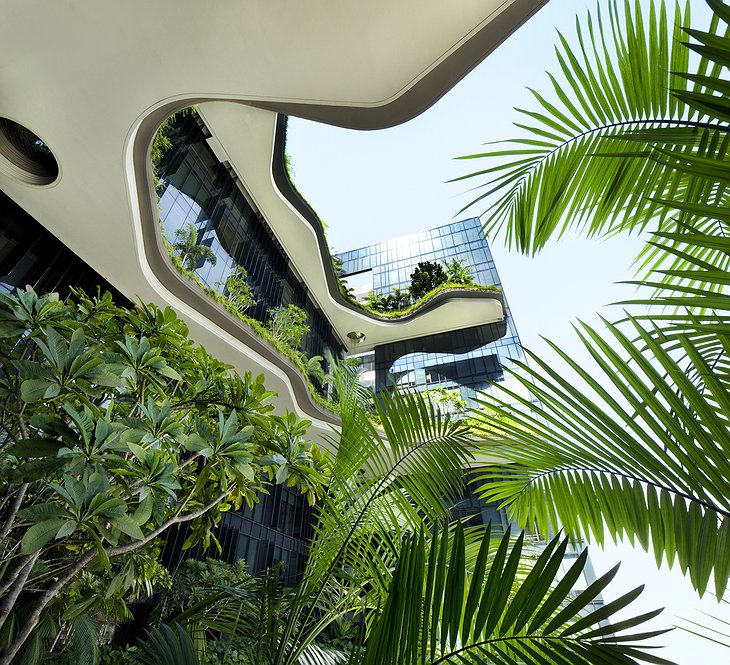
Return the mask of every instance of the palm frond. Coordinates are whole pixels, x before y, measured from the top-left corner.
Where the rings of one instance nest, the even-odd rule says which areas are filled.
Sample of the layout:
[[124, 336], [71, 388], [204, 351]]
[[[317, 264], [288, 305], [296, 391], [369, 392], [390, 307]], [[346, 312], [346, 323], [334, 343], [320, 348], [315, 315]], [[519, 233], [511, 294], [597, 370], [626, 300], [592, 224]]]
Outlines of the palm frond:
[[[470, 464], [471, 456], [467, 427], [436, 410], [431, 403], [415, 393], [390, 395], [383, 393], [375, 404], [376, 414], [381, 422], [385, 435], [368, 423], [356, 455], [350, 449], [350, 441], [338, 451], [335, 469], [348, 469], [348, 474], [333, 473], [330, 493], [322, 504], [315, 538], [312, 544], [308, 573], [315, 577], [331, 573], [335, 558], [341, 568], [356, 568], [360, 562], [365, 566], [388, 550], [397, 551], [400, 536], [405, 529], [417, 528], [424, 519], [432, 521], [444, 518], [463, 484], [462, 470]], [[377, 545], [367, 545], [374, 530], [380, 531]], [[341, 455], [348, 458], [347, 465], [338, 460]], [[343, 542], [343, 536], [349, 536], [347, 543]]]
[[[299, 586], [277, 658], [280, 663], [293, 663], [328, 624], [349, 612], [360, 612], [386, 592], [399, 551], [403, 534], [448, 517], [450, 507], [463, 486], [463, 469], [470, 465], [473, 445], [465, 425], [440, 412], [418, 393], [384, 393], [367, 405], [359, 398], [345, 401], [342, 432], [327, 495], [320, 504], [317, 515], [318, 520], [303, 579]], [[382, 425], [382, 430], [374, 426], [367, 417], [372, 410]]]
[[[535, 368], [517, 362], [521, 372], [515, 376], [539, 401], [538, 406], [505, 388], [506, 399], [494, 398], [488, 405], [498, 417], [484, 424], [506, 440], [495, 453], [510, 462], [490, 468], [482, 474], [484, 497], [503, 502], [519, 524], [536, 524], [541, 534], [563, 526], [573, 537], [585, 536], [603, 544], [608, 534], [615, 540], [624, 534], [647, 550], [652, 547], [658, 563], [665, 557], [670, 567], [676, 559], [700, 594], [704, 593], [714, 570], [715, 591], [720, 598], [725, 591], [730, 570], [730, 441], [730, 397], [726, 387], [691, 341], [677, 334], [681, 353], [671, 353], [634, 319], [628, 319], [638, 343], [614, 325], [607, 324], [608, 336], [604, 338], [586, 324], [579, 329], [579, 337], [596, 364], [588, 369], [552, 344], [563, 365], [560, 369], [527, 352]], [[700, 386], [690, 380], [688, 371], [701, 377]], [[521, 402], [522, 410], [509, 405]]]
[[345, 665], [349, 662], [347, 655], [335, 649], [325, 648], [315, 644], [312, 644], [305, 649], [302, 655], [299, 659], [299, 665]]
[[142, 648], [140, 652], [133, 655], [134, 659], [143, 665], [199, 665], [199, 659], [192, 638], [178, 625], [175, 631], [163, 623], [160, 629], [153, 628], [146, 631], [146, 638], [142, 643]]
[[[730, 622], [722, 619], [718, 616], [706, 612], [702, 612], [702, 623], [685, 618], [681, 618], [682, 623], [676, 626], [679, 629], [708, 641], [730, 649]], [[725, 605], [730, 605], [726, 600], [720, 601]]]
[[559, 237], [571, 227], [592, 236], [642, 229], [655, 220], [663, 230], [671, 212], [660, 201], [679, 197], [696, 202], [707, 200], [707, 190], [718, 189], [706, 176], [715, 169], [726, 169], [730, 157], [726, 140], [730, 126], [725, 118], [713, 115], [704, 96], [713, 95], [714, 84], [701, 78], [717, 71], [715, 44], [720, 24], [715, 20], [708, 33], [691, 33], [709, 45], [699, 51], [698, 78], [693, 78], [688, 48], [682, 43], [683, 27], [689, 20], [689, 1], [670, 15], [663, 2], [651, 2], [645, 12], [638, 2], [607, 0], [607, 22], [601, 7], [576, 24], [576, 44], [571, 44], [561, 33], [556, 51], [560, 75], [549, 75], [554, 101], [533, 89], [537, 110], [517, 109], [524, 120], [515, 124], [525, 135], [497, 144], [493, 149], [460, 158], [486, 160], [487, 167], [455, 180], [480, 180], [479, 195], [461, 210], [480, 204], [486, 207], [485, 230], [489, 233], [502, 229], [509, 244], [528, 254], [539, 251], [552, 237]]
[[488, 554], [493, 545], [489, 528], [484, 531], [479, 556], [473, 568], [466, 569], [463, 531], [458, 527], [453, 533], [446, 529], [437, 530], [429, 540], [422, 531], [405, 538], [388, 597], [368, 642], [364, 665], [420, 665], [444, 663], [512, 665], [516, 663], [543, 665], [548, 662], [558, 665], [633, 663], [640, 662], [669, 663], [640, 650], [639, 643], [666, 631], [651, 631], [629, 634], [625, 633], [659, 614], [653, 612], [609, 625], [604, 623], [638, 596], [640, 588], [598, 609], [589, 609], [616, 573], [616, 568], [576, 595], [573, 591], [587, 560], [584, 550], [561, 580], [557, 579], [569, 541], [556, 538], [549, 542], [524, 581], [517, 583], [516, 573], [522, 552], [524, 533], [513, 544], [505, 533], [488, 563]]
[[67, 622], [67, 633], [63, 652], [70, 662], [94, 664], [98, 663], [99, 657], [99, 622], [91, 616], [84, 613]]

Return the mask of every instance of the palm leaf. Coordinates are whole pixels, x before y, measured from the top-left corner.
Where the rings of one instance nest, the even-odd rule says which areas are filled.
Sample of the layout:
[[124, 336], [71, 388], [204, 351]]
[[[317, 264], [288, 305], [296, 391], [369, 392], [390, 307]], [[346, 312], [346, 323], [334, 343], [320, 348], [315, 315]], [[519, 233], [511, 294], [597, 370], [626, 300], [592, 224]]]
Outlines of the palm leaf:
[[[701, 612], [704, 616], [701, 623], [686, 618], [682, 618], [683, 623], [676, 626], [681, 630], [711, 642], [730, 649], [730, 622], [722, 619], [718, 616], [704, 612]], [[729, 602], [725, 600], [721, 602], [727, 606]]]
[[[364, 393], [358, 392], [352, 397], [355, 384], [337, 386], [342, 410], [342, 427], [328, 493], [319, 506], [315, 531], [304, 576], [298, 588], [277, 655], [277, 663], [294, 663], [327, 625], [350, 612], [360, 612], [377, 603], [387, 590], [400, 549], [403, 534], [446, 518], [463, 485], [463, 469], [470, 465], [473, 445], [465, 425], [443, 414], [419, 394], [383, 394], [377, 399], [367, 395], [370, 404], [364, 404]], [[367, 417], [373, 410], [383, 429], [375, 427]]]
[[[631, 332], [641, 345], [610, 323], [606, 339], [584, 324], [578, 334], [596, 364], [588, 369], [551, 344], [565, 366], [558, 368], [527, 352], [535, 368], [516, 362], [521, 372], [515, 375], [538, 401], [538, 405], [504, 388], [505, 398], [495, 398], [487, 404], [498, 417], [482, 414], [486, 432], [495, 432], [506, 441], [494, 453], [510, 462], [490, 468], [480, 476], [487, 482], [481, 490], [486, 499], [503, 502], [520, 525], [536, 523], [541, 534], [563, 526], [573, 537], [585, 536], [602, 544], [609, 535], [615, 540], [624, 534], [672, 566], [676, 558], [700, 594], [704, 593], [714, 570], [715, 590], [720, 598], [725, 591], [730, 570], [730, 482], [727, 460], [730, 456], [730, 398], [725, 384], [690, 340], [676, 334], [680, 353], [668, 351], [657, 337], [630, 318]], [[700, 379], [700, 386], [689, 378], [694, 371]]]
[[489, 564], [486, 556], [492, 545], [489, 527], [484, 531], [479, 559], [476, 566], [465, 570], [464, 532], [458, 527], [454, 532], [439, 528], [429, 540], [423, 531], [405, 537], [388, 596], [368, 642], [364, 665], [421, 665], [441, 663], [545, 664], [632, 663], [639, 661], [668, 663], [637, 648], [637, 644], [664, 631], [625, 634], [658, 614], [653, 612], [608, 626], [604, 623], [629, 604], [641, 592], [640, 588], [597, 610], [590, 610], [591, 603], [601, 603], [600, 594], [616, 573], [616, 568], [577, 595], [572, 591], [587, 561], [585, 550], [558, 583], [557, 578], [568, 544], [567, 539], [556, 538], [549, 542], [525, 579], [521, 583], [516, 574], [522, 551], [524, 533], [512, 544], [508, 533], [503, 536]]
[[[550, 239], [573, 227], [591, 236], [642, 229], [655, 220], [663, 230], [671, 213], [660, 201], [680, 197], [689, 202], [707, 201], [707, 191], [718, 187], [707, 179], [715, 170], [728, 170], [727, 119], [706, 107], [724, 105], [723, 97], [706, 98], [716, 92], [717, 64], [718, 19], [714, 21], [709, 33], [690, 33], [705, 46], [699, 47], [698, 78], [689, 71], [689, 50], [680, 42], [689, 17], [689, 1], [670, 18], [663, 2], [651, 2], [645, 14], [638, 2], [607, 0], [607, 22], [601, 8], [576, 25], [576, 45], [560, 34], [556, 52], [561, 75], [549, 75], [554, 101], [533, 90], [537, 110], [517, 109], [524, 121], [515, 123], [525, 135], [504, 142], [485, 152], [460, 158], [485, 160], [488, 166], [455, 180], [482, 180], [481, 193], [462, 210], [480, 203], [486, 207], [485, 231], [503, 230], [508, 243], [529, 254], [540, 250]], [[721, 2], [712, 3], [718, 13], [727, 10]], [[711, 83], [703, 80], [709, 72]]]
[[143, 665], [199, 665], [199, 660], [192, 638], [178, 625], [174, 631], [164, 623], [159, 629], [150, 629], [146, 631], [146, 638], [141, 644], [142, 648], [140, 652], [133, 655], [134, 659]]

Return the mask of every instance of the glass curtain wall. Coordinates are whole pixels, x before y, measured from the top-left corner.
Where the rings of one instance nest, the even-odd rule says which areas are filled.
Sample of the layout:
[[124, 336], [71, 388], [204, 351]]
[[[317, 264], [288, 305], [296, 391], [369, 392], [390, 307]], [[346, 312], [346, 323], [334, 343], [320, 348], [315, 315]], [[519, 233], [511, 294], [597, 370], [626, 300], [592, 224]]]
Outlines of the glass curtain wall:
[[[307, 294], [307, 289], [294, 273], [287, 256], [259, 212], [255, 210], [238, 184], [229, 166], [219, 162], [206, 142], [210, 134], [198, 114], [192, 113], [176, 118], [169, 134], [172, 145], [165, 153], [158, 167], [160, 216], [167, 239], [174, 242], [176, 232], [192, 222], [197, 233], [197, 242], [212, 248], [217, 262], [199, 262], [195, 272], [207, 286], [223, 294], [226, 278], [240, 266], [248, 272], [247, 279], [257, 303], [245, 314], [266, 324], [269, 309], [283, 305], [293, 304], [305, 310], [310, 331], [304, 337], [301, 350], [309, 357], [321, 355], [329, 348], [336, 357], [344, 348], [335, 335], [328, 320]], [[214, 546], [205, 552], [198, 549], [183, 553], [182, 546], [187, 536], [185, 528], [170, 535], [163, 559], [173, 568], [186, 556], [213, 556], [230, 562], [240, 558], [246, 559], [251, 574], [259, 573], [280, 560], [285, 564], [285, 583], [293, 583], [302, 568], [311, 534], [312, 512], [306, 501], [290, 489], [274, 486], [268, 494], [262, 494], [254, 508], [225, 514], [215, 533], [223, 549], [219, 554]]]
[[[373, 293], [387, 296], [397, 288], [404, 291], [410, 287], [410, 276], [420, 262], [427, 261], [444, 263], [459, 259], [470, 270], [476, 284], [502, 286], [488, 243], [481, 229], [479, 218], [472, 218], [339, 254], [346, 276], [371, 271]], [[504, 380], [503, 368], [512, 368], [512, 359], [521, 359], [523, 355], [519, 337], [508, 305], [505, 299], [507, 334], [500, 339], [476, 350], [461, 354], [414, 353], [401, 357], [388, 368], [374, 367], [372, 357], [364, 358], [365, 365], [377, 372], [388, 372], [385, 380], [372, 379], [376, 385], [389, 385], [426, 390], [442, 387], [448, 390], [458, 390], [471, 406], [477, 393], [490, 390], [488, 382]]]
[[58, 292], [62, 299], [68, 296], [72, 287], [82, 289], [91, 294], [96, 292], [97, 287], [112, 294], [116, 303], [127, 307], [131, 303], [89, 266], [5, 194], [0, 191], [0, 291], [6, 293], [31, 286], [37, 293]]
[[209, 288], [223, 294], [227, 277], [240, 265], [247, 271], [249, 284], [257, 303], [245, 314], [266, 324], [269, 309], [292, 303], [305, 311], [310, 330], [303, 339], [302, 350], [308, 357], [323, 355], [326, 348], [337, 355], [344, 349], [325, 316], [308, 295], [306, 287], [293, 272], [288, 258], [259, 212], [250, 204], [229, 167], [219, 162], [207, 144], [208, 130], [196, 112], [174, 119], [169, 135], [172, 145], [165, 153], [158, 167], [158, 189], [160, 216], [167, 239], [174, 242], [176, 232], [192, 223], [197, 233], [197, 242], [211, 248], [217, 258], [215, 263], [199, 261], [195, 272]]

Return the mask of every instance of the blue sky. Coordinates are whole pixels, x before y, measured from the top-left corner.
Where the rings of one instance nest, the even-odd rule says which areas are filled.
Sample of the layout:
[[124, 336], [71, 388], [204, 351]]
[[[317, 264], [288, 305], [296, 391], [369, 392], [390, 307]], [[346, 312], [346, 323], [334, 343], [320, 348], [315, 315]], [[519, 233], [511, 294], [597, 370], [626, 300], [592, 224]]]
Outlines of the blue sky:
[[[469, 165], [452, 159], [456, 156], [479, 151], [480, 144], [513, 136], [514, 107], [530, 106], [531, 96], [524, 86], [546, 89], [544, 69], [556, 68], [553, 47], [557, 27], [568, 36], [573, 34], [574, 18], [596, 4], [587, 0], [554, 0], [426, 113], [399, 127], [373, 132], [343, 130], [293, 119], [290, 124], [288, 146], [297, 185], [328, 225], [328, 236], [335, 250], [342, 251], [450, 222], [466, 201], [464, 184], [447, 184], [447, 180], [467, 172]], [[597, 312], [616, 318], [618, 310], [604, 305], [632, 296], [632, 288], [614, 282], [632, 278], [631, 264], [643, 242], [642, 238], [624, 237], [601, 241], [581, 239], [573, 235], [549, 246], [535, 259], [509, 252], [498, 239], [490, 242], [523, 344], [544, 357], [551, 356], [541, 336], [556, 341], [578, 359], [582, 353], [571, 327], [577, 319], [597, 324]], [[723, 616], [723, 608], [710, 599], [700, 604], [689, 584], [677, 571], [657, 571], [652, 558], [623, 544], [591, 555], [597, 570], [606, 572], [618, 559], [624, 561], [614, 595], [645, 582], [647, 587], [639, 607], [646, 611], [665, 605], [667, 610], [657, 623], [672, 625], [676, 615], [703, 622], [702, 610]], [[676, 630], [660, 641], [669, 646], [662, 655], [683, 664], [730, 661], [730, 652]], [[704, 26], [707, 9], [703, 0], [693, 0], [694, 25]], [[724, 611], [724, 618], [730, 621], [730, 612]]]

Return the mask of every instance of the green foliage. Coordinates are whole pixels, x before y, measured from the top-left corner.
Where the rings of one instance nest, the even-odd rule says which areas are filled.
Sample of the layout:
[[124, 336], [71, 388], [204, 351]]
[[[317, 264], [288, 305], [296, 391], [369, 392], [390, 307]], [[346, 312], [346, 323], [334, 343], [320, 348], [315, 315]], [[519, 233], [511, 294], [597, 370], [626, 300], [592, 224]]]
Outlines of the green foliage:
[[473, 284], [474, 280], [470, 268], [466, 267], [464, 259], [452, 259], [454, 260], [444, 262], [447, 275], [447, 283], [468, 285]]
[[187, 270], [194, 272], [201, 263], [209, 262], [214, 266], [217, 261], [217, 257], [211, 248], [198, 242], [199, 234], [195, 226], [192, 222], [187, 222], [185, 226], [176, 231], [172, 245], [172, 249], [179, 253], [180, 260]]
[[200, 659], [201, 665], [253, 665], [253, 661], [249, 657], [252, 647], [250, 643], [246, 643], [242, 640], [238, 640], [235, 644], [231, 640], [223, 639], [215, 639], [208, 642], [206, 646], [206, 650], [204, 654]]
[[456, 291], [460, 289], [467, 289], [471, 291], [496, 292], [502, 292], [499, 288], [491, 285], [465, 284], [446, 283], [439, 286], [427, 293], [419, 300], [400, 309], [391, 310], [387, 309], [398, 300], [394, 299], [390, 301], [386, 297], [381, 301], [382, 296], [375, 296], [374, 300], [379, 303], [384, 302], [385, 309], [381, 311], [376, 310], [370, 306], [365, 308], [384, 318], [398, 318], [406, 316], [419, 309], [439, 294], [445, 292]]
[[434, 389], [424, 391], [423, 395], [428, 399], [439, 409], [447, 413], [461, 414], [465, 413], [467, 406], [467, 402], [462, 397], [458, 389], [447, 390], [446, 388], [440, 386]]
[[292, 157], [290, 153], [284, 153], [284, 164], [288, 178], [291, 180], [296, 176], [294, 169], [292, 165]]
[[139, 653], [139, 647], [134, 646], [125, 648], [121, 648], [111, 645], [105, 645], [101, 647], [99, 665], [136, 665], [139, 661], [134, 658], [135, 654]]
[[580, 577], [587, 560], [587, 551], [582, 553], [557, 585], [553, 582], [563, 562], [569, 540], [556, 538], [549, 542], [524, 580], [519, 580], [518, 567], [522, 554], [524, 533], [512, 544], [509, 532], [494, 547], [489, 526], [483, 533], [476, 562], [472, 568], [467, 563], [467, 549], [464, 530], [458, 524], [455, 530], [439, 529], [430, 540], [423, 530], [405, 537], [383, 609], [372, 629], [363, 665], [418, 665], [449, 662], [472, 664], [552, 663], [563, 665], [651, 662], [670, 664], [636, 648], [638, 643], [667, 631], [624, 634], [626, 630], [637, 627], [659, 614], [661, 609], [623, 622], [605, 623], [631, 603], [642, 591], [640, 587], [597, 610], [587, 609], [616, 574], [617, 567], [593, 583], [587, 590], [576, 597], [572, 589]]
[[309, 327], [306, 323], [307, 317], [306, 313], [300, 308], [292, 304], [277, 307], [269, 310], [269, 319], [268, 328], [274, 338], [294, 349], [300, 348], [304, 335], [309, 332]]
[[[275, 338], [268, 328], [255, 319], [241, 312], [228, 300], [202, 282], [198, 275], [184, 267], [179, 257], [171, 253], [170, 256], [172, 264], [178, 272], [198, 285], [210, 298], [219, 303], [230, 313], [249, 327], [255, 335], [263, 339], [280, 353], [296, 365], [307, 383], [312, 398], [318, 405], [329, 411], [336, 412], [336, 405], [323, 398], [317, 391], [309, 379], [310, 372], [307, 366], [308, 362], [306, 356], [289, 345]], [[167, 247], [172, 253], [172, 246]]]
[[169, 590], [163, 593], [159, 604], [162, 617], [172, 616], [185, 611], [215, 590], [225, 587], [242, 587], [250, 586], [253, 582], [253, 577], [246, 571], [246, 562], [241, 558], [231, 565], [223, 561], [208, 558], [202, 561], [194, 559], [188, 559], [176, 570]]
[[484, 192], [467, 206], [487, 204], [485, 230], [489, 233], [503, 228], [508, 243], [527, 253], [539, 252], [552, 237], [560, 237], [567, 229], [579, 229], [590, 236], [642, 229], [654, 221], [663, 232], [675, 226], [669, 210], [661, 201], [683, 197], [689, 204], [718, 203], [724, 198], [723, 190], [705, 178], [703, 170], [710, 164], [727, 172], [729, 156], [728, 147], [727, 80], [722, 78], [722, 62], [711, 59], [722, 52], [723, 29], [717, 20], [728, 7], [718, 0], [709, 0], [717, 15], [708, 33], [689, 31], [701, 44], [692, 47], [700, 56], [695, 72], [682, 28], [689, 21], [689, 0], [668, 11], [664, 2], [652, 2], [644, 11], [638, 3], [606, 0], [583, 21], [576, 21], [576, 39], [570, 41], [558, 33], [558, 75], [549, 74], [550, 84], [545, 91], [531, 91], [536, 99], [533, 108], [519, 110], [522, 135], [461, 159], [484, 161], [483, 168], [456, 180], [475, 179]]
[[378, 312], [385, 311], [387, 307], [387, 301], [386, 296], [380, 294], [370, 290], [370, 293], [365, 297], [364, 301], [368, 309]]
[[502, 412], [482, 403], [482, 408], [470, 411], [466, 423], [469, 427], [473, 436], [488, 440], [500, 435], [500, 432], [494, 427], [494, 423], [508, 423], [512, 426], [519, 426], [514, 419]]
[[[692, 583], [702, 595], [714, 570], [717, 596], [725, 592], [730, 564], [730, 505], [726, 479], [717, 471], [725, 466], [730, 450], [725, 443], [730, 440], [726, 411], [714, 405], [727, 394], [701, 355], [688, 344], [683, 350], [694, 359], [689, 366], [676, 360], [634, 320], [632, 331], [640, 336], [640, 346], [616, 326], [608, 325], [610, 335], [625, 353], [619, 355], [595, 330], [583, 325], [580, 338], [597, 362], [595, 367], [585, 368], [554, 346], [566, 367], [558, 369], [531, 355], [532, 367], [517, 363], [526, 375], [517, 377], [543, 403], [524, 415], [500, 399], [494, 410], [510, 418], [499, 422], [489, 418], [488, 425], [508, 441], [498, 452], [516, 464], [491, 469], [484, 477], [501, 482], [484, 486], [485, 494], [492, 500], [508, 501], [514, 517], [521, 523], [536, 521], [542, 533], [560, 524], [572, 535], [584, 534], [599, 542], [624, 535], [655, 553], [658, 565], [665, 557], [670, 567], [677, 559], [683, 572], [689, 571]], [[693, 387], [686, 372], [698, 369], [704, 377]], [[528, 408], [528, 401], [510, 392], [510, 396]], [[609, 394], [602, 384], [613, 386], [619, 397]]]
[[411, 296], [408, 290], [402, 292], [399, 288], [395, 288], [392, 293], [386, 297], [386, 310], [391, 312], [400, 311], [408, 307], [411, 303]]
[[325, 372], [322, 364], [325, 359], [321, 356], [316, 355], [311, 358], [307, 358], [302, 354], [304, 356], [303, 361], [306, 367], [307, 375], [318, 380], [322, 384], [325, 380]]
[[[625, 179], [610, 181], [610, 191], [597, 178], [594, 164], [571, 175], [570, 205], [596, 212], [591, 231], [642, 228], [655, 213], [663, 221], [645, 251], [655, 266], [671, 262], [671, 269], [655, 271], [637, 284], [650, 290], [650, 295], [632, 301], [647, 308], [644, 315], [605, 324], [605, 332], [580, 324], [577, 334], [594, 362], [587, 366], [553, 344], [561, 362], [547, 362], [529, 353], [531, 366], [519, 362], [516, 377], [538, 402], [506, 389], [488, 404], [497, 418], [485, 414], [485, 427], [497, 432], [504, 445], [491, 451], [509, 462], [485, 471], [484, 496], [504, 503], [519, 522], [537, 524], [541, 532], [562, 526], [574, 537], [583, 535], [599, 543], [625, 536], [671, 566], [676, 562], [701, 596], [713, 579], [716, 597], [726, 594], [730, 564], [730, 494], [726, 470], [730, 451], [730, 335], [730, 300], [726, 293], [730, 251], [727, 185], [728, 179], [726, 98], [714, 95], [728, 86], [722, 75], [730, 64], [730, 39], [727, 35], [730, 7], [719, 0], [708, 0], [715, 14], [709, 33], [685, 30], [697, 42], [689, 46], [701, 55], [697, 74], [682, 74], [690, 54], [678, 42], [671, 46], [671, 62], [676, 74], [652, 67], [652, 85], [638, 87], [625, 77], [622, 98], [652, 101], [644, 110], [666, 109], [689, 119], [686, 126], [704, 122], [692, 142], [672, 123], [661, 133], [661, 146], [651, 146], [651, 157], [662, 170], [637, 171], [627, 166], [625, 154], [605, 156], [615, 148], [614, 135], [593, 137], [592, 155], [600, 155], [607, 177], [626, 166]], [[633, 13], [626, 8], [627, 34], [616, 32], [623, 76], [634, 71], [642, 58], [656, 59], [668, 22], [657, 22], [651, 8], [648, 32], [638, 9]], [[562, 232], [553, 222], [536, 231], [529, 216], [514, 216], [514, 233], [526, 247], [538, 248], [550, 234]], [[594, 114], [605, 113], [600, 97], [586, 102]], [[621, 220], [620, 226], [607, 226], [604, 207]], [[607, 70], [595, 67], [580, 80], [593, 80]], [[556, 108], [544, 122], [565, 122]], [[563, 68], [578, 79], [578, 64]], [[590, 39], [608, 39], [597, 30]]]
[[418, 300], [434, 289], [448, 282], [448, 275], [441, 263], [426, 261], [424, 262], [419, 262], [415, 270], [410, 276], [411, 282], [410, 293], [413, 300]]
[[53, 625], [101, 612], [109, 616], [125, 617], [124, 597], [151, 592], [153, 583], [165, 580], [156, 561], [160, 536], [171, 526], [188, 521], [191, 534], [186, 546], [212, 542], [211, 531], [225, 510], [254, 502], [257, 491], [269, 480], [298, 487], [313, 500], [321, 491], [328, 460], [305, 438], [308, 422], [272, 415], [262, 377], [240, 376], [187, 339], [187, 327], [171, 310], [143, 304], [132, 310], [115, 307], [109, 295], [90, 297], [80, 292], [64, 304], [55, 296], [18, 291], [15, 295], [0, 295], [0, 420], [3, 432], [0, 454], [3, 482], [0, 498], [0, 564], [6, 572], [0, 590], [4, 603], [0, 618], [9, 659], [24, 643], [44, 645], [39, 621]]
[[151, 629], [146, 632], [146, 639], [142, 643], [139, 651], [133, 654], [134, 660], [142, 665], [201, 665], [198, 657], [193, 641], [183, 629], [178, 626], [174, 630], [164, 624], [158, 629]]
[[170, 133], [175, 122], [185, 116], [195, 112], [196, 107], [192, 106], [183, 109], [171, 116], [161, 124], [154, 136], [151, 148], [150, 158], [154, 177], [155, 189], [159, 184], [159, 179], [157, 174], [157, 170], [167, 150], [172, 147], [172, 143], [170, 139]]
[[[379, 401], [357, 384], [357, 369], [343, 363], [336, 367], [333, 378], [343, 415], [336, 456], [326, 494], [318, 508], [316, 529], [302, 581], [291, 591], [281, 589], [276, 570], [243, 586], [223, 588], [170, 620], [186, 626], [202, 653], [201, 662], [260, 665], [361, 662], [396, 665], [450, 662], [543, 665], [548, 662], [623, 665], [640, 662], [667, 663], [642, 651], [640, 642], [663, 631], [624, 634], [659, 613], [653, 612], [610, 625], [600, 625], [638, 596], [638, 589], [592, 613], [587, 608], [609, 583], [616, 568], [578, 596], [572, 591], [586, 564], [587, 552], [581, 553], [568, 572], [558, 581], [569, 541], [553, 539], [539, 557], [530, 552], [531, 565], [525, 566], [522, 535], [513, 544], [510, 533], [495, 542], [488, 528], [444, 527], [454, 500], [461, 494], [462, 470], [471, 460], [473, 443], [464, 424], [440, 413], [420, 394], [383, 395]], [[341, 630], [342, 623], [356, 615], [361, 631]], [[370, 425], [369, 412], [374, 409], [382, 423], [382, 432]], [[219, 630], [222, 636], [216, 643], [203, 639], [209, 630]]]
[[242, 313], [253, 307], [256, 303], [251, 287], [248, 281], [248, 275], [246, 269], [237, 265], [224, 282], [220, 283], [225, 289], [225, 297], [230, 304], [237, 312]]

